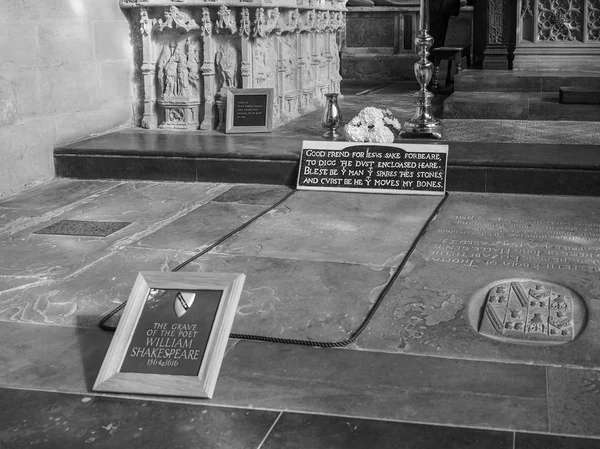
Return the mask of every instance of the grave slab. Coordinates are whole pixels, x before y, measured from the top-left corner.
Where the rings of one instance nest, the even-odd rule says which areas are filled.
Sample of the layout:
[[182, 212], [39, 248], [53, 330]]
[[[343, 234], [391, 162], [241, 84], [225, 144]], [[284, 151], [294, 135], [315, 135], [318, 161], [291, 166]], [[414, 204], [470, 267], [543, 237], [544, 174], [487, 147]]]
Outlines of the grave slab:
[[[600, 307], [600, 228], [599, 219], [600, 199], [596, 198], [453, 193], [413, 255], [366, 332], [357, 342], [357, 348], [425, 355], [561, 366], [600, 367], [600, 324], [597, 318]], [[489, 332], [478, 332], [484, 328], [488, 302], [495, 301], [494, 289], [502, 285], [507, 286], [510, 300], [498, 322], [497, 336], [511, 338], [490, 338]], [[574, 297], [572, 306], [581, 314], [581, 328], [567, 323], [571, 308], [561, 305], [560, 295]], [[539, 327], [541, 338], [533, 342], [531, 330]], [[537, 285], [547, 290], [547, 297], [538, 297]], [[558, 330], [572, 333], [563, 339], [557, 337]], [[522, 330], [517, 332], [517, 319], [512, 316], [520, 316]], [[580, 300], [582, 308], [574, 307]]]
[[441, 200], [441, 196], [399, 195], [371, 195], [335, 192], [307, 192], [297, 191], [292, 197], [249, 227], [216, 248], [216, 252], [226, 254], [306, 260], [365, 264], [374, 267], [391, 267], [399, 265], [414, 239]]

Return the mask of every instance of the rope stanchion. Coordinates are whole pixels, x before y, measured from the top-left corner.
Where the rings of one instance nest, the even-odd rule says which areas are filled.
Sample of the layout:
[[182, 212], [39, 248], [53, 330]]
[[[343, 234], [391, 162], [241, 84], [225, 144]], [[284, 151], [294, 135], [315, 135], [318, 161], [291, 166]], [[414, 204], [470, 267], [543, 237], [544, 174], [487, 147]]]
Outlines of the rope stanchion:
[[[432, 223], [445, 203], [449, 196], [447, 191], [444, 196], [433, 212], [423, 226], [407, 252], [403, 260], [379, 294], [375, 302], [358, 328], [347, 339], [335, 342], [331, 342], [281, 338], [256, 335], [230, 333], [229, 338], [236, 339], [259, 341], [327, 348], [338, 348], [347, 346], [355, 342], [368, 326], [391, 288], [401, 273], [414, 251]], [[294, 190], [287, 195], [282, 199], [244, 224], [240, 227], [222, 237], [217, 241], [199, 253], [193, 256], [172, 270], [174, 273], [208, 252], [245, 228], [258, 219], [277, 207], [292, 196], [296, 191]], [[114, 331], [117, 326], [109, 326], [105, 323], [125, 307], [126, 301], [111, 311], [100, 321], [99, 325], [103, 330]]]

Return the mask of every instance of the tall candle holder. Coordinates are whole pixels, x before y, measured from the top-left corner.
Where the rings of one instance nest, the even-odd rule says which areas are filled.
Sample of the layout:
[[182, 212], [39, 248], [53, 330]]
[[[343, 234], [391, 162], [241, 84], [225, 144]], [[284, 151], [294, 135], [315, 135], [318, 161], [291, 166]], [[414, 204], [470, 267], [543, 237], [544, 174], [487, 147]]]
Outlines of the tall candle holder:
[[432, 78], [434, 70], [434, 66], [432, 62], [428, 60], [429, 50], [435, 41], [428, 31], [429, 23], [429, 0], [421, 0], [420, 31], [415, 39], [415, 43], [420, 59], [415, 63], [414, 68], [416, 79], [420, 86], [420, 90], [413, 95], [416, 101], [416, 112], [414, 116], [411, 120], [404, 123], [403, 130], [400, 135], [403, 138], [426, 138], [441, 139], [443, 128], [442, 123], [434, 117], [431, 111], [431, 102], [434, 96], [434, 94], [426, 88]]

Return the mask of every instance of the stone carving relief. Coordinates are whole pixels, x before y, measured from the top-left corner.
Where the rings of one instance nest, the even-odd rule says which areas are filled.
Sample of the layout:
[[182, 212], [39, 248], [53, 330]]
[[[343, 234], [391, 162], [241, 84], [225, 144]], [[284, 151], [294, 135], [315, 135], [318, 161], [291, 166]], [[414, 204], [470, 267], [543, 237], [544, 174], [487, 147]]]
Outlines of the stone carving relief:
[[588, 30], [588, 39], [591, 41], [600, 41], [600, 0], [588, 0], [588, 22], [587, 26]]
[[235, 16], [231, 12], [227, 6], [221, 5], [217, 14], [218, 18], [216, 24], [216, 28], [217, 32], [223, 32], [227, 31], [231, 34], [235, 34], [237, 30], [237, 24], [236, 26]]
[[248, 8], [242, 8], [241, 13], [239, 32], [240, 36], [249, 37], [251, 34], [251, 24], [249, 10]]
[[297, 57], [298, 59], [297, 50], [297, 42], [295, 36], [285, 36], [287, 37], [280, 40], [281, 46], [281, 59], [280, 59], [282, 66], [280, 70], [284, 73], [283, 82], [284, 92], [289, 92], [297, 89], [297, 80], [298, 66]]
[[203, 6], [202, 11], [202, 34], [206, 36], [210, 36], [212, 34], [213, 30], [213, 26], [212, 22], [210, 18], [210, 12], [209, 8]]
[[153, 24], [151, 20], [149, 18], [148, 13], [146, 9], [142, 8], [140, 12], [140, 32], [142, 35], [149, 36], [151, 33], [152, 28]]
[[[315, 84], [314, 77], [312, 71], [312, 67], [310, 63], [311, 57], [309, 38], [308, 34], [304, 34], [300, 36], [300, 44], [301, 48], [299, 56], [298, 65], [301, 72], [301, 83], [303, 90], [312, 90]], [[308, 103], [302, 105], [304, 106], [308, 106]]]
[[505, 341], [522, 342], [545, 344], [552, 343], [565, 343], [574, 339], [581, 331], [585, 323], [586, 311], [585, 305], [576, 293], [566, 287], [551, 283], [526, 279], [516, 279], [495, 284], [487, 291], [478, 330], [482, 334]]
[[[339, 87], [339, 58], [335, 33], [345, 26], [344, 2], [327, 0], [302, 0], [304, 7], [310, 5], [311, 9], [301, 10], [295, 6], [282, 6], [276, 1], [263, 1], [262, 6], [243, 3], [238, 6], [221, 2], [197, 4], [186, 0], [173, 0], [169, 6], [140, 6], [141, 0], [120, 0], [121, 7], [139, 9], [139, 32], [142, 37], [143, 60], [141, 73], [144, 79], [144, 107], [143, 126], [182, 129], [213, 129], [219, 122], [217, 114], [225, 110], [224, 95], [227, 87], [275, 87], [274, 116], [276, 120], [286, 120], [319, 107], [323, 102], [325, 93]], [[324, 7], [341, 9], [339, 11], [323, 11]]]
[[488, 44], [504, 44], [504, 16], [505, 12], [504, 7], [504, 0], [489, 0], [488, 9]]
[[216, 60], [215, 60], [217, 72], [219, 76], [220, 87], [231, 87], [235, 88], [238, 87], [238, 75], [240, 66], [239, 59], [239, 53], [233, 45], [228, 41], [220, 47], [216, 55]]
[[200, 58], [199, 54], [198, 43], [187, 38], [183, 39], [178, 42], [173, 41], [163, 47], [157, 62], [157, 84], [160, 98], [165, 99], [193, 99], [198, 98], [199, 92], [199, 68]]
[[176, 6], [171, 6], [164, 14], [166, 20], [158, 19], [157, 24], [159, 30], [162, 31], [166, 28], [178, 31], [183, 33], [192, 30], [200, 28], [196, 21], [186, 13], [180, 12]]
[[523, 0], [521, 11], [521, 19], [532, 18], [533, 16], [533, 12], [531, 2], [531, 0]]
[[583, 0], [538, 0], [538, 37], [540, 41], [582, 41], [583, 33]]
[[254, 62], [254, 80], [257, 87], [270, 87], [274, 85], [276, 77], [276, 72], [275, 61], [277, 61], [277, 53], [273, 39], [255, 40], [254, 47], [254, 53], [255, 57]]

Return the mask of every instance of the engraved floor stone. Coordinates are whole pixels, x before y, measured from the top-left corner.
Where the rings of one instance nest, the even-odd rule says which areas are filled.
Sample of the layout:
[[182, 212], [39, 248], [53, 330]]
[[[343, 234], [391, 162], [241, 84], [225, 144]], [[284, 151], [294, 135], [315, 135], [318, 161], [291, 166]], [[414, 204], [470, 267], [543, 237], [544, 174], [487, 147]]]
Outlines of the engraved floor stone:
[[[600, 325], [596, 317], [600, 312], [600, 197], [545, 197], [529, 195], [472, 194], [453, 192], [415, 251], [367, 330], [356, 342], [358, 348], [413, 354], [549, 365], [568, 365], [590, 368], [600, 368]], [[502, 304], [495, 288], [510, 289], [510, 303]], [[567, 309], [573, 305], [573, 322], [569, 325]], [[482, 308], [486, 299], [494, 299], [494, 307]], [[473, 315], [472, 306], [478, 311]], [[549, 289], [550, 299], [546, 300]]]
[[132, 223], [130, 222], [104, 222], [92, 221], [70, 220], [62, 220], [51, 225], [34, 232], [34, 234], [43, 234], [60, 235], [77, 236], [106, 237], [118, 231]]
[[580, 333], [585, 325], [587, 309], [579, 295], [567, 287], [542, 281], [527, 279], [514, 279], [497, 282], [479, 292], [471, 301], [469, 317], [473, 327], [482, 334], [502, 341], [533, 344], [565, 343], [575, 339]]

